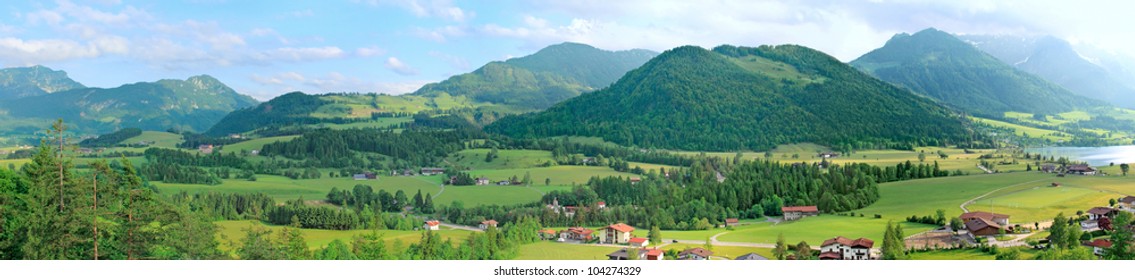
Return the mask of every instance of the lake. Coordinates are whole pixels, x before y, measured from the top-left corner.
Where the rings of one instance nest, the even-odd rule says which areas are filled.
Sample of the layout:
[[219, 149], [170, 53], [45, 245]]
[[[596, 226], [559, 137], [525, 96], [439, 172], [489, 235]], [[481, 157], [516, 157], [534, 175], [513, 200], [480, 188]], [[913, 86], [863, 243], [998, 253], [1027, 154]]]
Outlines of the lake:
[[1088, 162], [1091, 166], [1103, 166], [1112, 163], [1118, 164], [1123, 163], [1135, 163], [1135, 145], [1128, 145], [1126, 146], [1088, 147], [1055, 147], [1033, 148], [1026, 148], [1025, 151], [1029, 153], [1039, 153], [1045, 156], [1066, 157], [1072, 160]]

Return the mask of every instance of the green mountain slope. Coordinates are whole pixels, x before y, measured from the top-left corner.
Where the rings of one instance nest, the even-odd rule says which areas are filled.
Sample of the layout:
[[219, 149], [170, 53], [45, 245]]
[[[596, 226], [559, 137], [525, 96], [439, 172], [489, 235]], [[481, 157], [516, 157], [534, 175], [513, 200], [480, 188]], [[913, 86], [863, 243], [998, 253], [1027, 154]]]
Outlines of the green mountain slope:
[[690, 150], [766, 150], [783, 143], [812, 142], [830, 145], [901, 146], [913, 143], [938, 144], [940, 140], [955, 143], [968, 136], [961, 119], [950, 111], [926, 99], [860, 72], [828, 55], [805, 47], [786, 45], [754, 48], [721, 46], [712, 51], [690, 46], [676, 48], [663, 53], [639, 68], [630, 72], [610, 87], [565, 101], [542, 112], [503, 118], [485, 129], [515, 137], [541, 137], [567, 135], [594, 136], [623, 145]]
[[8, 100], [32, 96], [36, 96], [74, 89], [85, 88], [85, 86], [69, 78], [66, 72], [53, 70], [43, 66], [35, 65], [37, 66], [26, 67], [8, 68], [0, 69], [0, 100]]
[[1125, 84], [1117, 73], [1113, 73], [1104, 67], [1088, 60], [1077, 51], [1066, 41], [1051, 36], [1037, 37], [977, 35], [959, 36], [959, 37], [1002, 61], [1026, 72], [1039, 76], [1064, 87], [1077, 94], [1109, 102], [1119, 107], [1135, 108], [1135, 87]]
[[558, 102], [578, 95], [583, 92], [591, 91], [608, 86], [628, 71], [640, 66], [657, 54], [646, 50], [608, 51], [577, 43], [564, 43], [547, 47], [534, 54], [501, 62], [492, 62], [470, 73], [454, 76], [442, 82], [427, 84], [413, 94], [430, 97], [443, 93], [455, 96], [466, 96], [475, 101], [516, 106], [521, 108], [540, 109], [546, 108]]
[[850, 63], [882, 80], [906, 87], [914, 91], [942, 101], [957, 109], [977, 115], [999, 117], [1006, 111], [1053, 114], [1081, 108], [1106, 105], [1100, 101], [1080, 96], [1060, 86], [1006, 64], [949, 34], [935, 29], [927, 29], [911, 35], [905, 34], [896, 35], [882, 47], [866, 54]]
[[256, 105], [256, 101], [250, 97], [240, 94], [210, 76], [196, 76], [185, 80], [163, 80], [156, 82], [142, 82], [108, 89], [98, 88], [86, 88], [69, 90], [46, 95], [21, 98], [0, 104], [7, 118], [47, 120], [61, 118], [75, 125], [73, 129], [89, 133], [102, 134], [126, 127], [140, 128], [144, 130], [164, 130], [172, 128], [184, 130], [203, 131], [211, 126], [226, 114], [236, 109]]

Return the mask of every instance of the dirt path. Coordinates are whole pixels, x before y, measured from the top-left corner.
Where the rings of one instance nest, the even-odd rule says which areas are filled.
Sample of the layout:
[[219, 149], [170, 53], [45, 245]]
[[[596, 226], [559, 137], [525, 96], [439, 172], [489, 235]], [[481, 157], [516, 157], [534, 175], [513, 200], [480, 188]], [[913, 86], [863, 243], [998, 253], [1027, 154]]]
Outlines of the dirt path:
[[996, 192], [1009, 188], [1016, 187], [1022, 185], [1029, 184], [1041, 181], [1052, 180], [1051, 178], [1044, 178], [1012, 185], [996, 189], [964, 202], [958, 207], [965, 213], [971, 212], [965, 207], [973, 203], [977, 200], [979, 200]]

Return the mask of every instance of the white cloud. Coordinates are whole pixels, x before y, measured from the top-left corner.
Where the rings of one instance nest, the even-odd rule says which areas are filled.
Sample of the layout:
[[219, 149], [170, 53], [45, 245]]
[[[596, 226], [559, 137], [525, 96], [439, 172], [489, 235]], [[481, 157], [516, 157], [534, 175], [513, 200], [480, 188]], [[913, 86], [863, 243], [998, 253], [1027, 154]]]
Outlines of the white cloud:
[[356, 48], [355, 55], [361, 57], [367, 57], [380, 56], [385, 54], [387, 50], [373, 46], [370, 47]]
[[407, 65], [397, 58], [392, 56], [387, 59], [385, 64], [386, 68], [398, 74], [405, 76], [410, 76], [419, 74], [417, 70]]
[[318, 47], [296, 48], [286, 47], [269, 50], [256, 57], [266, 61], [291, 61], [295, 62], [339, 58], [344, 56], [344, 51], [337, 47], [328, 46], [324, 47]]
[[383, 5], [388, 5], [397, 6], [407, 10], [419, 17], [435, 17], [458, 22], [463, 22], [474, 17], [476, 13], [459, 8], [449, 0], [369, 0], [364, 2], [374, 6]]
[[296, 91], [312, 93], [347, 92], [401, 94], [411, 92], [423, 86], [428, 81], [382, 82], [373, 82], [374, 79], [355, 77], [332, 71], [321, 75], [306, 75], [295, 72], [285, 72], [274, 74], [270, 76], [264, 76], [253, 74], [249, 77], [252, 82], [261, 87], [253, 89], [242, 89], [242, 91], [262, 100], [268, 99], [281, 93]]
[[415, 28], [414, 34], [418, 37], [441, 43], [447, 42], [450, 38], [463, 36], [467, 35], [467, 27], [450, 25], [431, 29], [425, 28]]
[[94, 58], [106, 53], [121, 53], [125, 51], [125, 45], [120, 38], [108, 38], [84, 44], [76, 41], [59, 39], [29, 40], [8, 37], [0, 38], [0, 60], [7, 64], [16, 64], [20, 65], [35, 64], [85, 58]]

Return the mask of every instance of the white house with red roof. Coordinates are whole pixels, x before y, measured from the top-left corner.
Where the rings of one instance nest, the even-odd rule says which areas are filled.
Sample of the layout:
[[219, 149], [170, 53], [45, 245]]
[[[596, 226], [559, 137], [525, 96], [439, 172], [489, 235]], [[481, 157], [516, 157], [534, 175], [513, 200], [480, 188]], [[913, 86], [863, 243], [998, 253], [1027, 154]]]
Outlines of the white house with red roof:
[[797, 220], [809, 216], [815, 216], [819, 214], [817, 206], [788, 206], [782, 207], [783, 217], [784, 220], [787, 221]]
[[628, 243], [631, 238], [631, 232], [633, 232], [635, 228], [630, 226], [623, 223], [619, 223], [617, 224], [613, 224], [606, 227], [603, 230], [604, 234], [600, 235], [600, 243], [619, 244]]
[[836, 238], [825, 240], [821, 246], [821, 252], [819, 258], [822, 260], [867, 260], [872, 259], [870, 251], [873, 246], [873, 241], [869, 239], [863, 238], [852, 240], [838, 235]]
[[565, 240], [588, 241], [592, 239], [594, 235], [594, 231], [590, 229], [579, 227], [571, 227], [566, 230], [560, 232], [560, 237]]
[[640, 237], [633, 237], [635, 238], [630, 238], [628, 242], [628, 246], [635, 247], [645, 247], [649, 245], [649, 239]]
[[493, 220], [488, 220], [481, 222], [479, 226], [480, 229], [485, 230], [491, 227], [497, 227], [498, 223], [497, 221]]
[[426, 230], [439, 230], [440, 228], [440, 221], [436, 220], [429, 220], [431, 221], [426, 221], [423, 227]]

